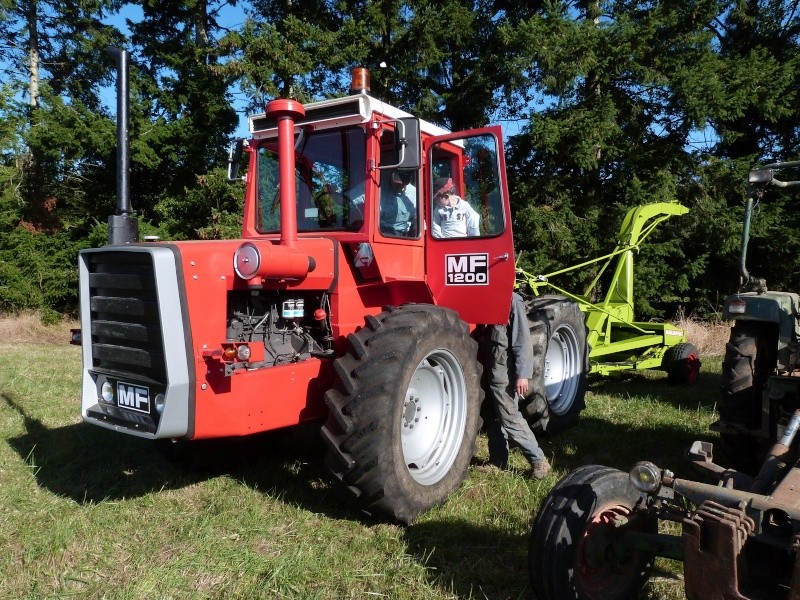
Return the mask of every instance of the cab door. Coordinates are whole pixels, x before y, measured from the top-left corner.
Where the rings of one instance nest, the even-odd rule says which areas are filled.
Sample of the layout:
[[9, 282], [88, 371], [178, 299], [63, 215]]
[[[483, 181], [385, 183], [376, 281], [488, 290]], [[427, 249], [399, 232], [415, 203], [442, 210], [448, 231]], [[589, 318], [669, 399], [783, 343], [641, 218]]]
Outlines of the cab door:
[[[427, 283], [436, 304], [456, 310], [464, 321], [474, 324], [507, 323], [515, 277], [515, 260], [501, 127], [494, 126], [428, 138], [422, 143], [425, 155], [424, 176], [426, 259]], [[439, 190], [449, 186], [449, 181], [457, 198], [436, 196]], [[478, 228], [473, 227], [477, 215]]]

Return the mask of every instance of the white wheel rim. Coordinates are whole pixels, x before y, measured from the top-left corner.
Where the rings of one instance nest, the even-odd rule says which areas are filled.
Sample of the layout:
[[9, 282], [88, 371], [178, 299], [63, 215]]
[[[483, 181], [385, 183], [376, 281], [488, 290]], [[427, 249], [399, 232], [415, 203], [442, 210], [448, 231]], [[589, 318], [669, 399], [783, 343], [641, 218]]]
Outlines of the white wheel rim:
[[577, 393], [581, 372], [581, 354], [576, 333], [570, 326], [560, 326], [553, 334], [548, 344], [545, 360], [544, 382], [549, 410], [556, 415], [562, 415], [568, 412], [574, 401]]
[[438, 349], [431, 352], [418, 364], [404, 397], [401, 418], [401, 439], [404, 462], [413, 479], [419, 484], [430, 485], [437, 483], [449, 472], [461, 448], [467, 415], [467, 395], [465, 378], [460, 364], [452, 353], [444, 349]]

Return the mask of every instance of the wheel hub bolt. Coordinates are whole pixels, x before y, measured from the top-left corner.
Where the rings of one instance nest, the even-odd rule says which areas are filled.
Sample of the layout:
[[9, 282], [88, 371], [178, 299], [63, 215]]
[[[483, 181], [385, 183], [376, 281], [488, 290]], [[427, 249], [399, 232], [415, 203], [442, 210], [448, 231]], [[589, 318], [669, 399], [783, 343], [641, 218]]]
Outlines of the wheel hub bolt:
[[416, 412], [418, 412], [422, 409], [417, 405], [419, 398], [414, 396], [410, 396], [404, 401], [403, 416], [404, 426], [411, 422]]

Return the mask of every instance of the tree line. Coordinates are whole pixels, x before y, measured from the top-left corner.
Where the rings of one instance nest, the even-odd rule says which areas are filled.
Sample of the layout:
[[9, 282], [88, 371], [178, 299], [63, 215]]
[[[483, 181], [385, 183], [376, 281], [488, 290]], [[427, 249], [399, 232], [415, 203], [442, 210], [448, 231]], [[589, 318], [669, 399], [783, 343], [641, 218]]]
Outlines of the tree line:
[[[543, 274], [611, 251], [626, 210], [639, 204], [676, 200], [690, 208], [690, 214], [663, 222], [636, 259], [637, 315], [668, 318], [678, 308], [705, 318], [717, 315], [725, 295], [736, 290], [746, 172], [753, 165], [798, 158], [799, 1], [775, 0], [534, 0], [524, 3], [503, 0], [140, 0], [17, 0], [0, 3], [0, 304], [0, 310], [40, 309], [46, 317], [77, 310], [76, 251], [106, 243], [106, 217], [115, 211], [115, 106], [107, 100], [116, 72], [106, 49], [111, 44], [131, 51], [131, 189], [142, 232], [173, 239], [237, 237], [242, 207], [242, 189], [225, 181], [226, 151], [242, 110], [257, 112], [272, 98], [320, 99], [347, 93], [350, 68], [364, 65], [372, 71], [372, 94], [454, 131], [493, 123], [512, 124], [506, 148], [517, 247], [525, 270]], [[788, 289], [798, 284], [797, 200], [790, 195], [769, 194], [757, 209], [749, 265], [773, 287]], [[557, 284], [577, 292], [596, 273], [576, 272]]]

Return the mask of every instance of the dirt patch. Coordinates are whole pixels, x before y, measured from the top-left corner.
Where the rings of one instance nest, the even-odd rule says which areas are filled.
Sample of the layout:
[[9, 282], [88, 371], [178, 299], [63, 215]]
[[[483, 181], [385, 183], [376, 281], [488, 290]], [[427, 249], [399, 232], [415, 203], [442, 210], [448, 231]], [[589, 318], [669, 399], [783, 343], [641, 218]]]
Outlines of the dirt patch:
[[79, 322], [71, 319], [65, 318], [53, 325], [44, 325], [38, 312], [24, 312], [24, 313], [0, 315], [0, 341], [7, 343], [31, 343], [68, 345], [70, 340], [70, 328], [79, 328]]

